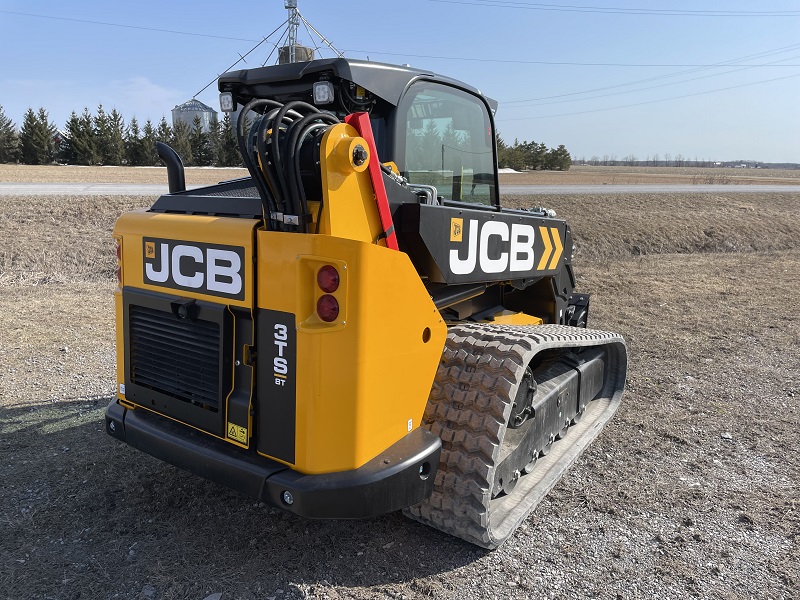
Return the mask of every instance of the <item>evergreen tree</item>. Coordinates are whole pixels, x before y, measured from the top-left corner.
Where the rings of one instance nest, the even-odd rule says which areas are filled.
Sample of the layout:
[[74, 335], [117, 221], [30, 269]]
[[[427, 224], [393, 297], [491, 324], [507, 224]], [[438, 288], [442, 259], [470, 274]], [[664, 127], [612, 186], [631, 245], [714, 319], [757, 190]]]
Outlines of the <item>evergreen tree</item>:
[[20, 146], [19, 135], [13, 122], [4, 113], [2, 105], [0, 105], [0, 163], [12, 163], [18, 161], [20, 153]]
[[29, 108], [25, 115], [19, 136], [21, 145], [21, 157], [23, 163], [39, 165], [51, 163], [55, 157], [55, 151], [54, 136], [57, 130], [55, 125], [49, 121], [48, 113], [41, 107], [36, 114]]
[[193, 124], [190, 131], [189, 138], [191, 149], [191, 164], [198, 166], [206, 166], [210, 165], [212, 160], [209, 134], [204, 130], [201, 118], [198, 114], [193, 120]]
[[220, 128], [220, 140], [221, 148], [219, 165], [229, 167], [238, 166], [242, 166], [242, 158], [238, 146], [236, 134], [232, 126], [231, 121], [230, 113], [225, 113]]
[[168, 123], [163, 115], [156, 130], [156, 140], [167, 144], [171, 144], [173, 135], [172, 130]]
[[171, 147], [179, 155], [186, 166], [194, 165], [193, 161], [191, 137], [191, 132], [189, 127], [184, 121], [178, 121], [174, 124]]
[[66, 132], [68, 140], [66, 155], [67, 160], [72, 164], [87, 165], [93, 165], [98, 163], [97, 147], [92, 116], [87, 107], [85, 107], [80, 117], [73, 112], [66, 124]]
[[145, 164], [144, 159], [142, 135], [139, 126], [138, 121], [134, 115], [130, 121], [125, 133], [124, 141], [126, 161], [129, 166], [140, 166]]
[[442, 164], [442, 138], [434, 121], [429, 119], [419, 140], [419, 151], [417, 156], [419, 164], [418, 168], [425, 170], [439, 170], [445, 168]]
[[570, 154], [564, 145], [559, 145], [557, 148], [549, 150], [547, 153], [545, 162], [546, 164], [545, 168], [555, 170], [565, 171], [569, 169], [572, 163], [572, 159]]
[[503, 154], [503, 160], [499, 165], [503, 167], [521, 171], [526, 169], [526, 160], [518, 139], [515, 139], [512, 146], [507, 146]]
[[208, 135], [210, 153], [210, 164], [216, 166], [221, 166], [222, 160], [222, 126], [218, 118], [216, 112], [211, 117]]
[[108, 138], [109, 144], [105, 153], [105, 160], [104, 164], [115, 165], [122, 165], [125, 161], [125, 145], [124, 141], [125, 135], [125, 130], [124, 119], [114, 107], [108, 117]]
[[464, 151], [469, 149], [464, 147], [464, 137], [453, 129], [452, 122], [448, 123], [442, 136], [442, 143], [445, 159], [445, 169], [452, 170], [455, 175], [459, 175], [464, 162], [465, 153]]
[[155, 146], [157, 139], [157, 133], [152, 123], [149, 118], [144, 125], [141, 143], [142, 144], [143, 164], [149, 166], [158, 165], [160, 162]]
[[65, 131], [67, 138], [62, 159], [69, 164], [76, 164], [75, 152], [73, 139], [74, 137], [74, 133], [78, 127], [78, 116], [73, 110], [65, 125]]
[[500, 168], [514, 168], [510, 166], [511, 158], [510, 153], [511, 149], [498, 133], [496, 135], [497, 156], [498, 166]]
[[534, 141], [529, 142], [525, 141], [520, 145], [520, 150], [522, 154], [526, 169], [540, 170], [545, 168], [546, 157], [548, 150], [544, 143], [537, 143]]
[[97, 158], [99, 163], [105, 165], [111, 164], [110, 160], [112, 140], [110, 120], [108, 115], [105, 112], [101, 103], [98, 107], [94, 120], [95, 145], [97, 150]]

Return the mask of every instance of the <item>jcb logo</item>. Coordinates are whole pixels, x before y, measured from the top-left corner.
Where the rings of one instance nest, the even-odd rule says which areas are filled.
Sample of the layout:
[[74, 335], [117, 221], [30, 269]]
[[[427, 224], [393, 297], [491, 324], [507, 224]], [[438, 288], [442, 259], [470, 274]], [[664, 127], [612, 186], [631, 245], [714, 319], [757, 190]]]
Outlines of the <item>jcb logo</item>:
[[451, 218], [451, 227], [450, 242], [461, 242], [463, 233], [463, 218]]
[[149, 284], [199, 292], [211, 295], [228, 297], [240, 300], [244, 298], [243, 270], [244, 262], [244, 247], [226, 246], [171, 240], [154, 240], [145, 238], [143, 255], [144, 263], [143, 281]]
[[479, 220], [469, 220], [466, 257], [460, 258], [460, 248], [450, 248], [449, 261], [450, 270], [457, 275], [464, 275], [472, 273], [478, 268], [484, 273], [490, 274], [494, 273], [530, 271], [534, 269], [534, 251], [535, 231], [532, 226], [516, 223], [510, 225], [501, 221], [488, 221], [479, 226]]

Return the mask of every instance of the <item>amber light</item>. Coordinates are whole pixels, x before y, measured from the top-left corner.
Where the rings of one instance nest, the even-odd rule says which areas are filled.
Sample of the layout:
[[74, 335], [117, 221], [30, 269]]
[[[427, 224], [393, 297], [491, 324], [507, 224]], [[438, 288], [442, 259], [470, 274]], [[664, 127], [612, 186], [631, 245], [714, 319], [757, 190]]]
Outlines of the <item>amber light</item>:
[[331, 265], [325, 265], [320, 268], [317, 274], [317, 282], [320, 289], [329, 294], [334, 292], [338, 289], [340, 282], [340, 277], [336, 268]]
[[317, 302], [317, 313], [322, 320], [326, 322], [333, 322], [338, 318], [339, 312], [339, 306], [338, 302], [334, 296], [328, 294], [321, 296]]

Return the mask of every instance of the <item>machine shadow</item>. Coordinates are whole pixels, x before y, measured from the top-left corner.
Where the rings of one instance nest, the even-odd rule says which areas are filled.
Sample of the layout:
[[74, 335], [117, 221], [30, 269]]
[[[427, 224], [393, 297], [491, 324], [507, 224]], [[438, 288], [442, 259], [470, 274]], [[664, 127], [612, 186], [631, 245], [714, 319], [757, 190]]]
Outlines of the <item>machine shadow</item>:
[[[286, 513], [165, 464], [116, 441], [105, 434], [102, 413], [109, 398], [73, 398], [52, 405], [0, 408], [0, 476], [11, 483], [0, 490], [0, 519], [9, 525], [0, 546], [17, 564], [7, 567], [20, 585], [38, 585], [44, 594], [63, 591], [63, 580], [70, 579], [69, 586], [102, 595], [116, 589], [141, 589], [142, 579], [175, 591], [193, 589], [202, 581], [205, 589], [229, 589], [231, 576], [245, 589], [263, 591], [318, 585], [352, 587], [399, 583], [452, 570], [480, 559], [488, 552], [395, 514], [359, 521], [310, 521]], [[58, 564], [80, 565], [73, 578], [59, 577], [59, 583], [47, 584], [42, 576]]]

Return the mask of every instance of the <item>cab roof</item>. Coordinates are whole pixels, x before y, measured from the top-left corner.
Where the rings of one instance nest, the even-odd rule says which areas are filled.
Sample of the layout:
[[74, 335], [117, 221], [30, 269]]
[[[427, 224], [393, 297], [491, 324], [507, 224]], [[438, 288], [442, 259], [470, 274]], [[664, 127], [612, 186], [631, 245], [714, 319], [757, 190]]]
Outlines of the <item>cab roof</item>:
[[[239, 102], [244, 103], [253, 98], [267, 98], [310, 88], [314, 82], [326, 77], [349, 81], [368, 90], [385, 101], [396, 106], [409, 85], [419, 79], [431, 80], [457, 87], [482, 97], [481, 91], [468, 84], [430, 71], [384, 63], [343, 58], [332, 58], [227, 72], [219, 77], [218, 84], [220, 92], [233, 92]], [[493, 110], [496, 109], [496, 101], [487, 99]]]

